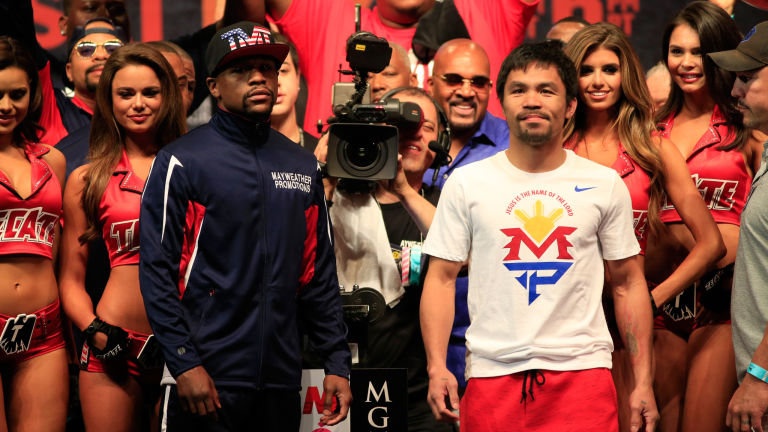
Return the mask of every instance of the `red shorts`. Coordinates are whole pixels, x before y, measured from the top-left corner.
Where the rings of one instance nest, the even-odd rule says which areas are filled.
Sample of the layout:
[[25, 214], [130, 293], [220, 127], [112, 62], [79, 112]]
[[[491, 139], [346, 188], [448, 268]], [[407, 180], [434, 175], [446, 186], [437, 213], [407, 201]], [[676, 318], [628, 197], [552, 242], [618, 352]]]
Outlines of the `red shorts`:
[[128, 334], [128, 342], [127, 353], [122, 359], [111, 361], [107, 361], [96, 358], [94, 354], [90, 352], [90, 347], [87, 341], [84, 342], [80, 359], [80, 369], [85, 372], [115, 374], [123, 375], [126, 373], [134, 377], [138, 378], [145, 374], [150, 373], [155, 374], [162, 371], [162, 366], [148, 370], [139, 365], [138, 358], [144, 347], [149, 335], [142, 333], [124, 329]]
[[49, 305], [30, 314], [20, 314], [14, 317], [0, 314], [0, 327], [2, 331], [0, 335], [0, 363], [6, 364], [11, 363], [17, 364], [26, 360], [64, 348], [65, 344], [62, 328], [62, 320], [59, 299]]
[[505, 376], [485, 378], [471, 378], [461, 402], [460, 421], [462, 432], [514, 431], [580, 431], [591, 430], [605, 432], [618, 432], [617, 397], [610, 370], [605, 368], [575, 371], [528, 371]]

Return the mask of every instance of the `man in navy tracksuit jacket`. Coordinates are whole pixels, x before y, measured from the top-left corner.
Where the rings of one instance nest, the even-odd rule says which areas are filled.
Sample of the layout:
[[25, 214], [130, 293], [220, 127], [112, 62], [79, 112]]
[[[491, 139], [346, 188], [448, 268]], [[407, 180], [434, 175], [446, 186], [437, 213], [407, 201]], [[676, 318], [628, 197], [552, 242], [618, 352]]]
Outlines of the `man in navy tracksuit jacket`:
[[[155, 336], [160, 343], [168, 371], [177, 384], [167, 386], [161, 417], [169, 430], [224, 431], [296, 431], [300, 422], [301, 332], [305, 332], [315, 348], [325, 354], [326, 423], [335, 424], [345, 418], [351, 398], [348, 381], [350, 356], [346, 342], [330, 227], [320, 174], [315, 157], [269, 127], [268, 119], [277, 93], [277, 72], [288, 51], [287, 44], [274, 44], [268, 30], [253, 23], [241, 22], [219, 30], [210, 43], [206, 56], [210, 74], [207, 86], [220, 105], [210, 122], [163, 148], [157, 156], [144, 190], [141, 217], [141, 290]], [[332, 412], [333, 397], [338, 398], [339, 413]]]

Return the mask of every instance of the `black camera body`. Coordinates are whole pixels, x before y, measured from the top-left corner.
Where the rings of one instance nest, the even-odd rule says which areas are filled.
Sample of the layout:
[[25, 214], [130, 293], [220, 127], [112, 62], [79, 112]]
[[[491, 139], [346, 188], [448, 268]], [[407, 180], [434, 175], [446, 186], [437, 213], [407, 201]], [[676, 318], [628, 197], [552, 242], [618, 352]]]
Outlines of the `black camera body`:
[[334, 106], [334, 117], [330, 122], [327, 161], [326, 159], [328, 176], [344, 179], [367, 181], [392, 179], [396, 176], [399, 140], [398, 127], [418, 127], [422, 121], [423, 113], [418, 105], [410, 102], [404, 103], [394, 100], [385, 103], [361, 104], [368, 87], [367, 80], [368, 74], [381, 72], [389, 63], [392, 51], [387, 41], [367, 32], [357, 32], [348, 39], [346, 57], [352, 71], [342, 71], [342, 73], [355, 74], [354, 83], [356, 91], [348, 101]]
[[401, 103], [395, 99], [382, 104], [360, 104], [342, 108], [341, 115], [347, 122], [332, 124], [329, 130], [329, 136], [327, 160], [328, 173], [331, 177], [374, 181], [394, 178], [397, 172], [397, 163], [399, 134], [396, 125], [403, 128], [413, 128], [421, 125], [423, 113], [417, 104], [410, 102]]
[[397, 171], [398, 134], [396, 127], [387, 125], [378, 125], [347, 123], [330, 125], [327, 159], [327, 171], [329, 176], [344, 179], [366, 180], [375, 181], [395, 178]]

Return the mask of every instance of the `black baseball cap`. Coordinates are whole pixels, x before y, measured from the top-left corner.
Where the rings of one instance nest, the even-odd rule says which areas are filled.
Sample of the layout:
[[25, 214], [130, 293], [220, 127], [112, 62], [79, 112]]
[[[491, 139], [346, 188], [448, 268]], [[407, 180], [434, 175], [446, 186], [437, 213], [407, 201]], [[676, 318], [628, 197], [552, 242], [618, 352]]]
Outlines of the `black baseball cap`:
[[735, 49], [711, 53], [708, 54], [717, 66], [729, 72], [743, 72], [758, 69], [768, 65], [768, 20], [753, 27]]
[[273, 36], [268, 28], [254, 22], [242, 21], [223, 28], [217, 31], [209, 43], [206, 53], [206, 63], [209, 76], [214, 77], [229, 63], [240, 58], [256, 56], [266, 56], [274, 58], [277, 64], [282, 64], [289, 52], [289, 45], [282, 43], [276, 43]]

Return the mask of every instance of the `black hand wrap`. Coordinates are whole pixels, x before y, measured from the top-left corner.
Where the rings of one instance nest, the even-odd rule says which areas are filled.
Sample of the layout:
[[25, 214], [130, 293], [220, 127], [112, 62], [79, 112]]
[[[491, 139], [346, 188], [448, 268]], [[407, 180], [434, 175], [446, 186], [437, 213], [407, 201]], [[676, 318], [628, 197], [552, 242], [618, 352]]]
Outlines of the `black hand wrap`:
[[[121, 328], [107, 323], [96, 317], [83, 332], [88, 339], [89, 343], [95, 357], [101, 360], [110, 360], [117, 359], [123, 356], [127, 349], [129, 341], [127, 332]], [[101, 332], [107, 336], [107, 342], [104, 349], [98, 349], [93, 344], [93, 335], [97, 332]]]

